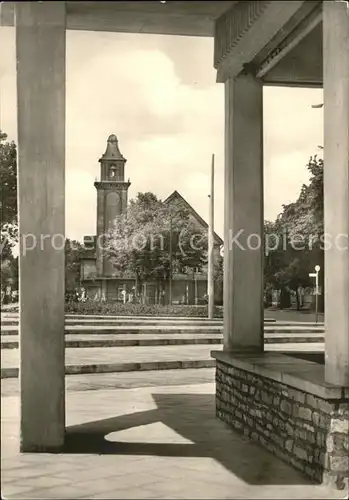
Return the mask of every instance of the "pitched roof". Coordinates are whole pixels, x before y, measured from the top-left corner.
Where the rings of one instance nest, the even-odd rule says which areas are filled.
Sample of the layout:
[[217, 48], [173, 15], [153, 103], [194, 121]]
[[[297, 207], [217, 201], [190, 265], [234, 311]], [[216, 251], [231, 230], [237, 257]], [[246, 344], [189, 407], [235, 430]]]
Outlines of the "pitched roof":
[[[201, 226], [208, 229], [208, 225], [207, 223], [195, 210], [185, 199], [176, 189], [173, 193], [164, 200], [164, 203], [168, 204], [175, 200], [177, 200], [181, 202], [192, 216], [199, 222]], [[223, 240], [215, 233], [214, 234], [216, 243], [221, 245], [223, 244]]]

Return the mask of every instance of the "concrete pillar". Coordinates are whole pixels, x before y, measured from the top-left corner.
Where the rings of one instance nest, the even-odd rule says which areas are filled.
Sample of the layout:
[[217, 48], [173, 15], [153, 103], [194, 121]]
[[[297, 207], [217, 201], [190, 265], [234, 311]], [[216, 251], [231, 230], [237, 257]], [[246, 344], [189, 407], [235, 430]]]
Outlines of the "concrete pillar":
[[224, 242], [224, 349], [232, 351], [263, 351], [263, 172], [263, 113], [262, 84], [252, 76], [242, 74], [234, 79], [228, 79], [225, 83], [225, 191]]
[[20, 254], [19, 260], [20, 274], [20, 400], [21, 452], [57, 451], [63, 447], [65, 431], [65, 418], [64, 299], [64, 243], [65, 221], [65, 2], [17, 2], [16, 7], [17, 91], [18, 99], [18, 167]]
[[349, 243], [348, 239], [349, 227], [349, 9], [346, 2], [324, 1], [323, 6], [323, 67], [324, 89], [324, 206], [325, 230], [331, 241], [331, 248], [325, 248], [325, 377], [328, 383], [349, 387]]

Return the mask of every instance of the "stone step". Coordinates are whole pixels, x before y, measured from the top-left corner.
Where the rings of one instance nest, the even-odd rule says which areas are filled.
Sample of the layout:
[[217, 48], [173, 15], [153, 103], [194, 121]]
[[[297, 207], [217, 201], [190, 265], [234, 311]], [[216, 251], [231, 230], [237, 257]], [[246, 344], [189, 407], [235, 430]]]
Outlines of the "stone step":
[[192, 321], [217, 322], [222, 322], [224, 318], [217, 318], [217, 317], [210, 319], [206, 317], [202, 316], [174, 316], [156, 315], [158, 316], [150, 315], [143, 315], [137, 316], [133, 315], [105, 315], [83, 314], [70, 314], [68, 313], [64, 316], [68, 319], [106, 319], [129, 320], [139, 320], [143, 321], [152, 320], [175, 321], [173, 322], [182, 321]]
[[[207, 328], [218, 329], [223, 328], [223, 322], [187, 322], [183, 321], [179, 322], [161, 321], [137, 321], [139, 320], [125, 322], [122, 320], [79, 320], [66, 319], [65, 326], [70, 328], [73, 327], [99, 327], [132, 328], [138, 328], [143, 329], [150, 328], [181, 329], [185, 328], [192, 329], [209, 329]], [[313, 328], [324, 329], [324, 323], [302, 322], [270, 322], [264, 321], [265, 328], [273, 329], [274, 328], [286, 328], [291, 327], [296, 329]], [[7, 319], [1, 321], [2, 328], [11, 327], [18, 327], [20, 321], [16, 320], [5, 320]]]
[[282, 325], [287, 326], [291, 325], [306, 326], [320, 326], [324, 327], [324, 322], [322, 321], [314, 322], [316, 321], [295, 321], [279, 320], [275, 320], [272, 326], [277, 325]]
[[[153, 326], [149, 327], [148, 325], [143, 326], [122, 326], [118, 325], [102, 326], [66, 325], [65, 330], [66, 333], [73, 333], [86, 335], [91, 334], [141, 334], [143, 333], [150, 334], [154, 333], [171, 335], [176, 333], [179, 334], [193, 333], [198, 334], [220, 334], [223, 330], [222, 326], [200, 327], [191, 326], [180, 328], [172, 325], [168, 326]], [[18, 326], [7, 326], [2, 328], [1, 333], [3, 335], [18, 335]]]
[[[66, 313], [65, 316], [67, 318], [90, 319], [126, 319], [152, 320], [154, 319], [180, 321], [194, 321], [198, 320], [209, 321], [222, 321], [222, 317], [215, 317], [210, 319], [205, 316], [184, 316], [148, 315], [127, 315], [95, 314], [78, 314]], [[16, 318], [20, 317], [18, 312], [1, 312], [2, 317]], [[270, 321], [274, 320], [271, 317]]]
[[265, 325], [264, 332], [267, 332], [271, 334], [279, 334], [283, 333], [287, 334], [300, 333], [307, 334], [311, 333], [318, 334], [324, 334], [324, 328], [323, 326], [313, 327], [301, 326], [293, 325], [287, 326], [281, 325], [277, 325], [279, 326], [274, 326], [270, 327]]
[[[70, 323], [93, 324], [119, 324], [138, 324], [143, 325], [144, 323], [151, 324], [163, 324], [161, 323], [177, 325], [180, 324], [211, 325], [223, 324], [223, 318], [216, 318], [212, 319], [196, 317], [164, 317], [160, 316], [156, 317], [152, 316], [105, 316], [83, 315], [65, 315], [66, 324]], [[1, 320], [1, 324], [18, 324], [19, 319], [19, 315], [11, 316], [3, 314]], [[269, 318], [265, 318], [264, 323], [274, 323], [276, 319]]]
[[[223, 336], [220, 334], [201, 334], [197, 335], [187, 334], [175, 335], [171, 336], [158, 334], [131, 334], [125, 335], [121, 334], [117, 335], [113, 334], [105, 335], [82, 335], [66, 334], [65, 348], [111, 347], [118, 347], [141, 346], [188, 345], [223, 344]], [[305, 343], [324, 342], [324, 335], [314, 334], [305, 335], [300, 333], [288, 334], [271, 334], [265, 333], [264, 338], [265, 344], [274, 343], [290, 343], [294, 342]], [[1, 339], [1, 349], [14, 349], [18, 348], [18, 336], [6, 336]]]
[[[184, 369], [215, 368], [215, 359], [209, 359], [207, 360], [168, 361], [134, 363], [85, 364], [77, 365], [66, 365], [65, 370], [65, 375], [75, 375], [99, 373], [135, 372], [136, 371], [154, 371], [165, 370]], [[18, 378], [19, 371], [18, 368], [11, 367], [9, 368], [1, 368], [1, 379], [10, 378]]]
[[[126, 327], [131, 326], [147, 326], [151, 327], [156, 326], [166, 326], [181, 327], [185, 326], [194, 327], [222, 327], [224, 321], [214, 321], [214, 322], [206, 320], [202, 321], [185, 321], [181, 320], [176, 322], [165, 320], [123, 320], [117, 319], [113, 320], [107, 319], [78, 319], [66, 318], [65, 325], [75, 326], [73, 325], [95, 326], [122, 326]], [[3, 319], [1, 322], [1, 326], [18, 326], [20, 320], [16, 319]]]
[[[131, 318], [117, 317], [69, 317], [65, 316], [65, 323], [70, 323], [103, 324], [107, 323], [116, 324], [120, 323], [123, 324], [145, 324], [143, 323], [152, 324], [175, 324], [173, 325], [184, 324], [215, 325], [223, 323], [223, 318], [218, 319], [194, 318], [181, 319], [169, 318], [156, 318], [152, 317], [146, 318], [135, 317]], [[2, 317], [1, 323], [18, 323], [20, 317]]]
[[[195, 368], [206, 368], [215, 366], [215, 362], [211, 357], [212, 346], [199, 345], [195, 346], [164, 346], [150, 347], [142, 346], [121, 348], [116, 347], [104, 348], [66, 348], [66, 375], [90, 373], [108, 373], [125, 371], [156, 370]], [[1, 351], [1, 378], [18, 378], [19, 353], [17, 349], [6, 349]], [[277, 343], [264, 346], [266, 351], [291, 352], [324, 352], [324, 343], [284, 344]], [[216, 346], [214, 350], [221, 350], [222, 346]]]
[[[66, 316], [65, 324], [71, 326], [75, 325], [104, 326], [139, 326], [143, 327], [148, 326], [171, 326], [175, 327], [184, 325], [190, 327], [206, 327], [211, 326], [216, 327], [223, 326], [223, 320], [221, 319], [214, 320], [202, 319], [195, 319], [190, 318], [184, 319], [183, 318], [179, 319], [170, 318], [166, 319], [162, 318], [146, 318], [142, 319], [138, 317], [129, 318], [117, 317], [113, 318], [104, 316], [99, 318], [76, 317], [70, 317]], [[264, 325], [272, 327], [280, 326], [285, 327], [290, 326], [311, 328], [309, 327], [324, 328], [324, 322], [301, 322], [279, 321], [267, 319], [264, 319]], [[15, 318], [1, 318], [1, 324], [3, 327], [8, 326], [18, 326], [19, 322], [18, 316]]]
[[[138, 326], [122, 326], [118, 325], [102, 326], [95, 326], [91, 327], [82, 325], [66, 325], [65, 330], [66, 334], [71, 333], [87, 335], [106, 334], [163, 334], [167, 335], [180, 334], [188, 334], [188, 333], [204, 335], [205, 334], [223, 334], [223, 326], [198, 327], [194, 326], [188, 326], [184, 328], [179, 328], [173, 325], [167, 326], [159, 325], [149, 328], [148, 324], [142, 327]], [[282, 333], [291, 334], [299, 332], [307, 335], [324, 333], [324, 327], [303, 327], [293, 326], [287, 327], [283, 326], [273, 327], [265, 325], [264, 332], [277, 335]], [[12, 335], [18, 335], [18, 326], [6, 326], [1, 329], [1, 336]]]

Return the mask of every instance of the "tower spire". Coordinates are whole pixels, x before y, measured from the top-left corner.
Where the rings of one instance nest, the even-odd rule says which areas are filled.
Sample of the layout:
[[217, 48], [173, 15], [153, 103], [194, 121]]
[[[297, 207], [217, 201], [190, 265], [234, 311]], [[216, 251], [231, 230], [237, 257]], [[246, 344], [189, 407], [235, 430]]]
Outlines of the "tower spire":
[[108, 138], [107, 141], [107, 145], [105, 153], [102, 156], [101, 160], [121, 160], [125, 161], [125, 159], [121, 153], [119, 149], [118, 142], [118, 140], [115, 134], [111, 134]]
[[[107, 146], [105, 152], [99, 160], [100, 164], [100, 180], [94, 183], [97, 190], [97, 241], [104, 240], [104, 235], [116, 227], [118, 219], [127, 209], [128, 191], [130, 184], [129, 179], [126, 183], [124, 177], [126, 160], [120, 152], [116, 135], [112, 134], [107, 138]], [[96, 248], [96, 263], [98, 276], [110, 275], [115, 272], [111, 262], [105, 256], [101, 250], [103, 243]]]

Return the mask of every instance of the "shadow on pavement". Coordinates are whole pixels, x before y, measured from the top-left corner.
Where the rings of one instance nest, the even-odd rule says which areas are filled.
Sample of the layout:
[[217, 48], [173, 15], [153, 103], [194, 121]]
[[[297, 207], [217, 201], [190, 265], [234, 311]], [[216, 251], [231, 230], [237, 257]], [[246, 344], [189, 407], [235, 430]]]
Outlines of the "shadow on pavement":
[[[144, 456], [179, 457], [194, 457], [213, 458], [232, 473], [250, 484], [273, 485], [310, 484], [309, 479], [305, 478], [297, 471], [261, 447], [231, 429], [215, 417], [214, 394], [162, 394], [156, 393], [152, 395], [157, 405], [156, 409], [128, 414], [107, 419], [89, 422], [79, 425], [68, 427], [66, 439], [65, 453], [76, 454], [106, 454]], [[147, 428], [144, 429], [144, 439], [140, 442], [117, 441], [119, 436], [112, 434], [124, 430], [156, 423], [160, 422], [191, 442], [187, 443], [165, 442], [150, 442], [151, 438], [147, 440]]]

